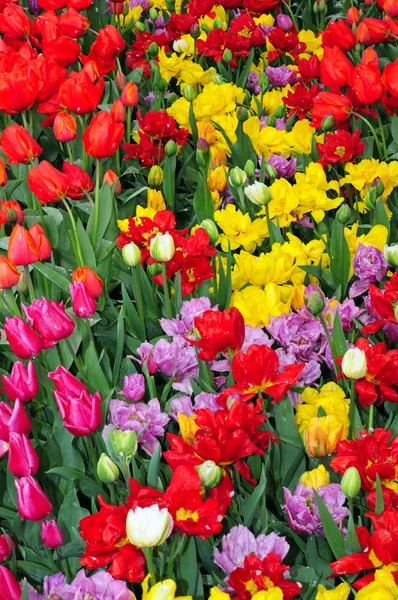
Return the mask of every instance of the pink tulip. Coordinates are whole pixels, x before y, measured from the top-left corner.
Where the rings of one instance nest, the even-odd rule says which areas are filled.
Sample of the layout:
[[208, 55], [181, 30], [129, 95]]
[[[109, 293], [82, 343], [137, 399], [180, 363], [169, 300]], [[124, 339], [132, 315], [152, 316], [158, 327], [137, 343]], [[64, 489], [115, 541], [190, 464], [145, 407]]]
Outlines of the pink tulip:
[[75, 436], [84, 436], [96, 431], [101, 424], [102, 419], [101, 410], [101, 397], [98, 391], [94, 395], [90, 395], [87, 390], [83, 390], [79, 397], [73, 397], [54, 391], [53, 393], [62, 418], [64, 427]]
[[62, 366], [58, 366], [55, 371], [49, 373], [48, 376], [53, 382], [55, 386], [57, 391], [74, 397], [78, 396], [84, 391], [88, 391], [86, 386], [69, 372], [69, 371]]
[[2, 534], [1, 536], [0, 534], [0, 562], [6, 561], [9, 556], [10, 556], [13, 549], [16, 549], [16, 545], [10, 535], [6, 534]]
[[10, 376], [2, 375], [2, 381], [5, 393], [13, 403], [18, 397], [21, 402], [27, 402], [35, 397], [38, 393], [39, 387], [34, 365], [32, 361], [29, 361], [27, 370], [21, 360], [14, 363]]
[[31, 358], [39, 354], [43, 348], [43, 340], [21, 317], [17, 316], [12, 318], [7, 317], [5, 320], [4, 330], [11, 349], [17, 357], [24, 359]]
[[44, 298], [40, 300], [35, 299], [30, 306], [22, 305], [23, 310], [29, 323], [44, 339], [55, 343], [72, 335], [75, 328], [75, 324], [73, 320], [65, 311], [63, 302], [58, 304], [53, 300], [48, 300]]
[[21, 588], [9, 569], [4, 566], [0, 566], [0, 600], [20, 600], [22, 592]]
[[15, 481], [15, 485], [17, 490], [17, 505], [18, 511], [22, 519], [33, 521], [41, 520], [50, 514], [52, 507], [51, 503], [36, 480], [31, 476], [27, 476]]
[[41, 536], [43, 544], [48, 548], [52, 549], [61, 546], [63, 543], [63, 535], [56, 521], [57, 520], [51, 520], [47, 521], [41, 521]]
[[96, 311], [96, 304], [95, 300], [91, 294], [90, 294], [82, 280], [78, 280], [69, 287], [71, 296], [73, 312], [80, 318], [86, 318], [92, 316]]
[[27, 477], [36, 474], [39, 468], [40, 461], [38, 456], [26, 434], [10, 433], [9, 438], [8, 470], [16, 477]]
[[31, 423], [23, 405], [18, 398], [13, 407], [4, 402], [0, 402], [0, 439], [9, 442], [9, 435], [11, 432], [28, 434], [31, 430]]

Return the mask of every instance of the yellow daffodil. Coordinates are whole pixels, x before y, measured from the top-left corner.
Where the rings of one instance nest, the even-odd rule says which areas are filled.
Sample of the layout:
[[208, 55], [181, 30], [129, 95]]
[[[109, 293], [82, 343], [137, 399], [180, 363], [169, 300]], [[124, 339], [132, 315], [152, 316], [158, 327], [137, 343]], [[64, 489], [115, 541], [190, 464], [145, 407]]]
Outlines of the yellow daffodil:
[[[343, 202], [344, 198], [339, 195], [339, 185], [337, 181], [327, 181], [326, 174], [322, 166], [318, 163], [310, 163], [307, 167], [304, 173], [296, 173], [296, 185], [294, 190], [297, 195], [300, 208], [299, 214], [310, 212], [315, 221], [318, 223], [323, 220], [326, 211], [335, 209]], [[335, 192], [336, 198], [331, 200], [326, 192]]]
[[151, 576], [147, 574], [147, 576], [142, 583], [142, 588], [143, 592], [142, 596], [142, 600], [192, 600], [192, 596], [175, 596], [176, 588], [177, 588], [176, 584], [173, 580], [169, 579], [157, 583], [148, 591], [149, 586], [148, 583]]
[[347, 600], [349, 596], [350, 592], [350, 586], [345, 582], [340, 584], [335, 588], [331, 590], [327, 590], [324, 586], [320, 585], [318, 586], [317, 595], [315, 600]]
[[241, 246], [248, 252], [252, 253], [258, 245], [261, 245], [264, 239], [268, 234], [267, 222], [265, 218], [259, 218], [252, 221], [247, 213], [244, 214], [232, 204], [228, 204], [225, 209], [216, 211], [214, 215], [215, 221], [223, 233], [220, 235], [219, 242], [224, 252], [228, 251], [228, 241], [233, 251]]
[[276, 317], [288, 313], [290, 309], [293, 290], [292, 286], [279, 286], [273, 283], [269, 283], [263, 288], [256, 286], [249, 286], [240, 291], [235, 291], [232, 297], [231, 306], [235, 306], [242, 314], [246, 323], [254, 327], [263, 327], [269, 324], [271, 316]]
[[[306, 486], [315, 489], [330, 484], [330, 476], [324, 465], [321, 464], [316, 468], [312, 470], [304, 472], [300, 477], [300, 483], [302, 483]], [[318, 596], [320, 592], [318, 587]], [[320, 598], [324, 598], [322, 595]]]
[[297, 211], [299, 203], [298, 197], [293, 190], [293, 186], [285, 179], [277, 179], [270, 187], [272, 195], [272, 199], [268, 206], [271, 220], [278, 216], [279, 227], [287, 227], [298, 218], [292, 213]]
[[[340, 186], [351, 184], [354, 188], [360, 192], [361, 199], [364, 200], [376, 178], [380, 178], [384, 186], [384, 191], [382, 197], [385, 203], [392, 192], [398, 185], [398, 161], [393, 161], [389, 163], [381, 162], [373, 158], [371, 159], [364, 159], [357, 164], [349, 163], [345, 165], [346, 176], [340, 180]], [[359, 212], [365, 212], [368, 210], [362, 200], [358, 204]], [[391, 217], [391, 212], [386, 205], [387, 214]]]

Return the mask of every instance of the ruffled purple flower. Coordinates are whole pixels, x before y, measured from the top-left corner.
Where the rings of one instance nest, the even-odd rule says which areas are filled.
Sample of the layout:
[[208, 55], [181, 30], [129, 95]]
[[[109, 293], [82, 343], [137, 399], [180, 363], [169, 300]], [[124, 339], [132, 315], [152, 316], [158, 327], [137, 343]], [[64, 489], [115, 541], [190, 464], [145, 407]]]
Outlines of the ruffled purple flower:
[[28, 588], [28, 594], [29, 600], [65, 600], [93, 600], [133, 600], [134, 596], [132, 592], [127, 588], [127, 584], [123, 581], [114, 579], [110, 574], [105, 571], [99, 571], [89, 578], [82, 569], [70, 584], [66, 583], [65, 575], [61, 573], [49, 576], [44, 578], [43, 589], [43, 595], [38, 594], [30, 585]]
[[261, 92], [261, 87], [259, 84], [259, 75], [253, 72], [250, 72], [247, 79], [247, 85], [248, 89], [254, 93], [256, 95], [260, 94]]
[[289, 545], [284, 537], [280, 537], [274, 532], [268, 535], [262, 534], [256, 537], [247, 527], [240, 525], [232, 528], [228, 534], [223, 536], [221, 546], [223, 550], [214, 549], [214, 561], [228, 576], [237, 568], [242, 566], [246, 557], [251, 554], [258, 556], [261, 560], [271, 553], [278, 555], [282, 561], [289, 551]]
[[386, 275], [388, 268], [388, 264], [385, 259], [384, 254], [374, 246], [365, 246], [359, 242], [357, 251], [353, 261], [354, 273], [359, 279], [352, 284], [349, 293], [350, 298], [354, 298], [367, 292], [370, 284], [376, 282], [380, 282]]
[[271, 84], [275, 87], [284, 87], [289, 84], [294, 85], [297, 80], [297, 74], [295, 70], [289, 69], [286, 65], [282, 65], [278, 67], [267, 67], [265, 72]]
[[[179, 335], [184, 336], [192, 330], [194, 326], [194, 318], [200, 316], [207, 310], [211, 310], [211, 304], [209, 298], [205, 297], [200, 297], [188, 301], [184, 301], [181, 306], [180, 315], [172, 319], [161, 318], [159, 322], [164, 332], [168, 335], [173, 337]], [[217, 309], [217, 307], [213, 307], [213, 311]]]
[[193, 404], [190, 396], [181, 396], [170, 401], [171, 410], [170, 415], [176, 420], [179, 412], [187, 416], [191, 416], [193, 412], [199, 409], [208, 409], [213, 413], [223, 408], [216, 401], [218, 394], [214, 394], [205, 392], [202, 392], [196, 396]]
[[266, 329], [277, 342], [287, 351], [294, 356], [297, 362], [306, 362], [312, 360], [318, 362], [322, 362], [324, 353], [327, 345], [327, 340], [324, 331], [320, 322], [304, 309], [297, 312], [272, 318], [271, 322]]
[[136, 402], [142, 399], [145, 393], [145, 377], [141, 374], [131, 374], [124, 377], [123, 389], [119, 394], [124, 396], [128, 400]]
[[350, 299], [346, 299], [341, 304], [332, 299], [327, 301], [323, 314], [324, 317], [327, 324], [332, 328], [336, 312], [339, 313], [343, 331], [349, 331], [352, 327], [354, 320], [360, 318], [365, 311], [362, 309], [356, 306], [354, 300]]
[[289, 178], [293, 177], [296, 171], [297, 163], [297, 159], [295, 158], [288, 159], [281, 155], [277, 155], [273, 154], [269, 158], [267, 162], [269, 164], [277, 171], [278, 177], [283, 178]]
[[246, 352], [249, 346], [254, 344], [259, 345], [265, 345], [271, 348], [273, 341], [267, 335], [262, 328], [258, 327], [253, 327], [249, 325], [245, 325], [245, 336], [241, 351]]
[[[287, 488], [283, 488], [284, 492], [285, 505], [283, 507], [287, 515], [289, 525], [294, 532], [298, 533], [311, 534], [316, 532], [325, 537], [319, 512], [317, 506], [313, 489], [300, 483], [293, 493]], [[331, 484], [317, 489], [319, 495], [325, 504], [339, 529], [344, 533], [343, 523], [344, 519], [348, 517], [350, 511], [344, 505], [346, 497], [343, 493], [339, 484]]]
[[150, 6], [150, 4], [149, 0], [130, 0], [130, 1], [129, 5], [130, 9], [140, 6], [142, 7], [144, 12], [149, 10]]
[[[276, 118], [275, 121], [275, 129], [280, 130], [285, 130], [286, 128], [286, 124], [284, 118]], [[262, 127], [263, 128], [267, 127], [267, 116], [263, 115], [260, 119], [260, 123]], [[261, 162], [260, 160], [260, 164], [261, 166]], [[262, 161], [262, 156], [261, 159]]]
[[[130, 404], [120, 400], [111, 400], [109, 406], [109, 419], [112, 426], [117, 426], [124, 431], [131, 430], [137, 432], [138, 442], [149, 455], [152, 455], [159, 443], [157, 438], [165, 436], [165, 427], [171, 419], [168, 414], [162, 412], [159, 401], [156, 398], [149, 401], [148, 404], [140, 403]], [[109, 427], [105, 427], [103, 434], [106, 434]]]
[[[304, 387], [311, 385], [317, 386], [317, 384], [321, 376], [321, 368], [319, 363], [314, 360], [305, 361], [305, 366], [301, 372], [295, 386]], [[281, 369], [291, 364], [295, 364], [299, 362], [295, 356], [281, 348], [276, 349], [276, 351], [279, 361]], [[299, 393], [289, 390], [288, 395], [291, 402], [294, 408], [299, 401]]]

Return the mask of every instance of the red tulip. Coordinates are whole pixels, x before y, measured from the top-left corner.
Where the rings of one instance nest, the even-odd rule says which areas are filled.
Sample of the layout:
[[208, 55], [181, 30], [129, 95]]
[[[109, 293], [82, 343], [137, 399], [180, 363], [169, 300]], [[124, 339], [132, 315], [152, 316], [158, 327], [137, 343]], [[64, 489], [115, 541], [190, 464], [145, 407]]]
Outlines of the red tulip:
[[360, 18], [360, 14], [359, 10], [355, 7], [352, 6], [347, 10], [346, 15], [346, 22], [350, 27], [358, 22]]
[[10, 115], [14, 115], [31, 108], [35, 104], [40, 87], [40, 81], [38, 76], [32, 67], [24, 60], [14, 60], [13, 67], [11, 72], [0, 70], [0, 110]]
[[6, 337], [12, 351], [18, 358], [27, 359], [37, 355], [43, 350], [43, 340], [21, 317], [17, 316], [12, 318], [7, 317], [5, 320], [4, 329]]
[[72, 305], [73, 311], [75, 315], [81, 318], [87, 318], [95, 314], [96, 310], [96, 303], [94, 298], [87, 288], [81, 280], [74, 282], [74, 284], [70, 286], [70, 292], [72, 301]]
[[16, 361], [13, 366], [10, 375], [2, 375], [2, 381], [4, 390], [9, 400], [15, 402], [17, 398], [22, 402], [27, 402], [35, 398], [39, 390], [39, 385], [33, 361], [29, 361], [27, 369], [22, 361]]
[[379, 43], [384, 41], [388, 38], [389, 32], [389, 27], [387, 22], [383, 20], [374, 18], [365, 18], [359, 23], [358, 28], [356, 34], [356, 40], [357, 42], [370, 45], [370, 44]]
[[56, 115], [54, 122], [53, 127], [54, 137], [59, 141], [64, 143], [76, 139], [77, 124], [73, 116], [66, 112], [61, 112]]
[[55, 371], [49, 373], [48, 376], [53, 382], [57, 391], [65, 395], [73, 397], [79, 396], [83, 391], [87, 390], [86, 386], [62, 366], [58, 366]]
[[106, 111], [102, 111], [94, 116], [83, 135], [83, 142], [86, 153], [97, 159], [109, 158], [115, 153], [123, 139], [124, 135], [124, 127], [123, 123], [116, 120], [114, 115]]
[[100, 102], [104, 89], [104, 81], [102, 77], [95, 86], [87, 71], [83, 70], [78, 72], [72, 72], [68, 78], [64, 81], [59, 90], [59, 98], [61, 106], [79, 115], [87, 114], [94, 111]]
[[110, 110], [110, 114], [114, 116], [116, 122], [119, 123], [124, 123], [125, 121], [125, 112], [123, 104], [120, 100], [115, 100], [112, 105]]
[[102, 419], [101, 410], [101, 395], [97, 391], [94, 395], [90, 395], [86, 389], [77, 397], [71, 397], [56, 391], [53, 392], [59, 410], [62, 418], [64, 427], [72, 434], [79, 437], [87, 435], [95, 431], [100, 427]]
[[38, 0], [39, 7], [47, 11], [61, 10], [66, 7], [68, 3], [67, 0]]
[[372, 64], [359, 64], [354, 69], [350, 77], [350, 85], [356, 97], [362, 104], [369, 105], [373, 105], [379, 101], [383, 92], [383, 86], [379, 69]]
[[95, 61], [101, 73], [103, 74], [107, 73], [116, 68], [116, 64], [115, 59], [125, 47], [125, 42], [116, 27], [112, 25], [106, 25], [105, 27], [99, 30], [98, 35], [91, 46], [88, 58]]
[[97, 276], [95, 272], [87, 266], [77, 268], [72, 274], [72, 280], [74, 283], [78, 281], [82, 281], [86, 287], [88, 291], [93, 298], [97, 298], [102, 294], [103, 282], [101, 278]]
[[53, 549], [62, 546], [63, 542], [63, 534], [55, 520], [51, 520], [47, 521], [41, 521], [41, 536], [43, 544], [48, 548]]
[[214, 360], [218, 352], [226, 352], [230, 350], [235, 353], [241, 348], [244, 340], [245, 332], [244, 320], [240, 312], [235, 308], [231, 308], [223, 311], [215, 310], [207, 310], [199, 317], [195, 317], [194, 322], [194, 327], [199, 333], [200, 339], [198, 340], [187, 338], [190, 343], [201, 348], [197, 356], [203, 360]]
[[4, 162], [2, 158], [0, 158], [0, 186], [2, 186], [6, 185], [8, 180], [6, 168]]
[[82, 11], [86, 10], [90, 7], [93, 2], [93, 0], [68, 0], [68, 5], [78, 11]]
[[14, 408], [4, 402], [0, 402], [0, 427], [1, 433], [0, 438], [8, 442], [10, 433], [29, 434], [31, 430], [31, 423], [24, 407], [20, 400], [18, 399], [15, 401]]
[[379, 60], [379, 58], [375, 50], [371, 47], [367, 47], [363, 53], [361, 61], [361, 64], [368, 65], [366, 64], [371, 64], [378, 68], [380, 67]]
[[16, 549], [16, 545], [10, 535], [6, 534], [2, 534], [1, 536], [0, 534], [0, 562], [2, 562], [6, 560], [11, 555], [12, 551]]
[[344, 52], [349, 50], [355, 46], [355, 36], [351, 30], [341, 18], [335, 21], [329, 21], [328, 25], [322, 34], [323, 46], [332, 47], [337, 46]]
[[64, 161], [62, 168], [62, 172], [67, 176], [68, 184], [68, 196], [72, 199], [76, 200], [84, 197], [86, 192], [91, 192], [94, 188], [94, 183], [90, 177], [82, 168], [67, 161]]
[[27, 477], [36, 474], [39, 468], [40, 461], [38, 456], [26, 434], [10, 433], [9, 438], [8, 470], [16, 477]]
[[387, 90], [393, 97], [398, 99], [398, 58], [392, 63], [387, 64], [383, 72], [382, 77], [382, 81], [384, 85]]
[[311, 113], [313, 122], [315, 127], [320, 127], [323, 119], [328, 115], [332, 115], [336, 123], [342, 123], [348, 120], [353, 110], [351, 100], [345, 96], [340, 95], [327, 92], [319, 92], [313, 101], [314, 105]]
[[21, 588], [9, 569], [4, 566], [0, 566], [0, 600], [20, 600], [22, 592]]
[[67, 36], [61, 36], [51, 41], [45, 48], [44, 53], [46, 59], [50, 60], [63, 67], [67, 67], [75, 63], [78, 58], [81, 51], [79, 43], [74, 39]]
[[28, 187], [37, 197], [42, 204], [46, 204], [52, 202], [59, 202], [67, 195], [68, 187], [66, 176], [51, 165], [48, 161], [44, 160], [38, 166], [31, 169], [28, 175]]
[[377, 0], [377, 2], [380, 7], [389, 17], [393, 18], [398, 17], [398, 4], [396, 0]]
[[298, 68], [301, 76], [305, 79], [309, 81], [319, 78], [320, 68], [320, 63], [319, 59], [316, 55], [312, 55], [310, 59], [300, 59], [298, 63]]
[[33, 64], [40, 78], [40, 85], [37, 97], [37, 102], [42, 103], [51, 99], [58, 91], [60, 86], [66, 78], [67, 72], [66, 68], [63, 67], [50, 59], [50, 60], [41, 55], [35, 60]]
[[323, 57], [320, 63], [320, 77], [323, 85], [331, 87], [342, 87], [348, 84], [350, 75], [352, 72], [354, 67], [350, 61], [340, 49], [336, 45], [333, 48], [325, 47]]
[[17, 124], [13, 124], [5, 128], [1, 137], [0, 144], [1, 151], [6, 155], [10, 164], [28, 164], [42, 153], [42, 148], [32, 137], [28, 131], [23, 127]]
[[24, 214], [21, 207], [17, 201], [5, 201], [1, 203], [1, 211], [5, 216], [7, 224], [22, 223], [24, 219]]
[[73, 8], [69, 6], [67, 11], [61, 14], [58, 21], [58, 27], [62, 34], [69, 37], [74, 38], [78, 38], [82, 36], [86, 33], [88, 29], [90, 24], [89, 20]]
[[32, 236], [29, 231], [19, 224], [16, 224], [12, 231], [8, 244], [8, 258], [13, 264], [18, 266], [27, 265], [39, 261], [39, 256], [38, 249]]
[[37, 481], [31, 476], [27, 476], [15, 481], [15, 485], [17, 490], [17, 505], [18, 511], [22, 519], [33, 521], [43, 520], [52, 511], [52, 505]]
[[10, 260], [3, 256], [0, 256], [0, 289], [6, 289], [14, 286], [18, 283], [20, 275], [19, 271], [15, 267]]
[[32, 24], [28, 16], [22, 7], [16, 4], [8, 3], [4, 8], [0, 15], [0, 30], [5, 36], [16, 39], [28, 37], [32, 28]]
[[41, 300], [35, 299], [30, 306], [22, 305], [23, 310], [30, 325], [47, 341], [55, 343], [72, 335], [75, 328], [75, 323], [65, 311], [63, 301], [57, 303], [53, 300], [48, 300], [44, 298]]
[[37, 223], [30, 228], [29, 232], [36, 246], [38, 254], [38, 259], [41, 261], [46, 260], [51, 257], [52, 250], [50, 242], [46, 236], [41, 226]]
[[138, 88], [136, 84], [130, 82], [125, 85], [120, 98], [124, 106], [128, 106], [133, 107], [137, 105], [138, 101]]
[[105, 173], [103, 179], [103, 183], [107, 182], [109, 186], [112, 186], [116, 181], [117, 183], [115, 190], [115, 194], [120, 193], [121, 189], [122, 189], [119, 178], [115, 172], [111, 169], [108, 169]]

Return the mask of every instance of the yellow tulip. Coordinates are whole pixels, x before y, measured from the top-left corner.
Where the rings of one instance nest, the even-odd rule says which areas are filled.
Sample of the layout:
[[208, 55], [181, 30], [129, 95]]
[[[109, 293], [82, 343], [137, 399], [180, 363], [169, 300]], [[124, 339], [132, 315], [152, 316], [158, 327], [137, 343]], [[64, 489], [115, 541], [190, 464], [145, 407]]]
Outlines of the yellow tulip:
[[315, 489], [330, 484], [330, 476], [324, 465], [321, 464], [316, 468], [310, 471], [307, 471], [302, 474], [299, 481], [308, 487]]
[[151, 575], [147, 575], [142, 584], [142, 588], [143, 592], [142, 596], [142, 600], [192, 600], [192, 596], [183, 596], [177, 597], [175, 596], [176, 588], [176, 584], [173, 580], [169, 579], [156, 583], [148, 592], [148, 583]]
[[350, 586], [346, 583], [342, 583], [335, 588], [336, 589], [328, 590], [323, 586], [319, 584], [318, 589], [317, 595], [315, 600], [347, 600], [349, 596], [350, 592]]

